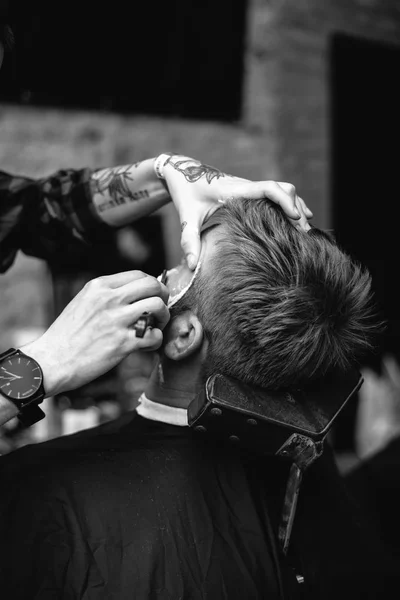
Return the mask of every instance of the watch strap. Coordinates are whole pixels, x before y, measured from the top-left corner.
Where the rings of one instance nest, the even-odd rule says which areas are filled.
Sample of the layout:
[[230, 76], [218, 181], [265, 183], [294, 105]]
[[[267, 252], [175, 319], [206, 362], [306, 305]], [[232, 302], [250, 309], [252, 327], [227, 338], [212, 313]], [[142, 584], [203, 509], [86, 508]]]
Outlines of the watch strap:
[[20, 422], [24, 427], [28, 427], [37, 422], [41, 420], [46, 416], [42, 409], [35, 403], [34, 403], [27, 406], [21, 410], [17, 417]]
[[18, 350], [14, 348], [9, 348], [8, 350], [2, 353], [0, 353], [0, 361], [4, 359], [8, 358], [18, 353]]

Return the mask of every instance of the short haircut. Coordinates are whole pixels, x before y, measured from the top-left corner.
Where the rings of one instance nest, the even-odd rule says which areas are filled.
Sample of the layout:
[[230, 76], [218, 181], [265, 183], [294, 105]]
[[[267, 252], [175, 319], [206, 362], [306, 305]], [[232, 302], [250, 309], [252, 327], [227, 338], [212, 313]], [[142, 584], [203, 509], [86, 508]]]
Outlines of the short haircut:
[[377, 322], [369, 272], [340, 248], [331, 235], [317, 228], [302, 232], [294, 226], [277, 205], [263, 199], [234, 201], [220, 208], [219, 215], [223, 232], [210, 268], [200, 271], [191, 288], [172, 310], [172, 316], [187, 309], [194, 310], [202, 323], [209, 345], [203, 376], [218, 372], [272, 390], [297, 389], [314, 379], [326, 375], [332, 368], [339, 372], [360, 364], [366, 354], [374, 348], [374, 340], [384, 327]]

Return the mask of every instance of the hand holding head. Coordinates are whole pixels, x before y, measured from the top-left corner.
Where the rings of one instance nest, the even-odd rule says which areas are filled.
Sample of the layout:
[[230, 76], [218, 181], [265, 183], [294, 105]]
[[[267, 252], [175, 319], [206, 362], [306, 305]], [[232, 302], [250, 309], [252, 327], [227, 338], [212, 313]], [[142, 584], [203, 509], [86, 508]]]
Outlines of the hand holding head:
[[307, 220], [312, 218], [312, 213], [306, 206], [303, 200], [297, 196], [295, 187], [285, 182], [263, 181], [254, 182], [228, 175], [215, 168], [190, 158], [177, 155], [161, 155], [164, 162], [156, 161], [158, 177], [165, 179], [171, 197], [178, 211], [182, 230], [181, 245], [188, 264], [191, 269], [195, 270], [200, 254], [200, 230], [204, 221], [224, 204], [230, 201], [238, 199], [255, 199], [266, 198], [281, 206], [288, 217], [297, 223], [299, 227], [307, 230], [309, 226]]

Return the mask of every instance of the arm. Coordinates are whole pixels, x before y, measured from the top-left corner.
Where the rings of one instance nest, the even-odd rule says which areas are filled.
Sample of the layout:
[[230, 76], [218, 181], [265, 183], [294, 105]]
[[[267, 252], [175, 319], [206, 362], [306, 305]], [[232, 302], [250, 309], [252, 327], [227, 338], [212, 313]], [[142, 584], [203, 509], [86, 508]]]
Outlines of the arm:
[[154, 157], [134, 164], [107, 168], [95, 171], [90, 175], [91, 196], [95, 213], [98, 219], [110, 226], [117, 227], [123, 226], [152, 213], [167, 203], [171, 200], [167, 187], [161, 179], [157, 177], [154, 168]]
[[[35, 181], [25, 177], [16, 177], [0, 171], [0, 273], [9, 269], [19, 249], [30, 255], [46, 259], [57, 250], [69, 247], [71, 238], [75, 238], [79, 244], [95, 240], [97, 231], [130, 222], [154, 211], [170, 199], [164, 183], [156, 177], [153, 166], [154, 160], [150, 159], [138, 165], [93, 171], [88, 169], [60, 171], [50, 177]], [[133, 350], [141, 346], [148, 350], [156, 349], [162, 342], [161, 330], [168, 319], [168, 312], [166, 308], [167, 292], [155, 279], [137, 271], [92, 280], [74, 299], [42, 337], [22, 348], [24, 352], [36, 359], [42, 367], [46, 394], [50, 396], [84, 385], [109, 370]], [[146, 309], [157, 317], [157, 327], [147, 332], [144, 339], [136, 338], [131, 326]], [[12, 402], [0, 393], [0, 425], [15, 417], [19, 412]]]
[[289, 218], [300, 228], [309, 229], [308, 221], [313, 215], [302, 199], [298, 197], [294, 186], [285, 182], [265, 181], [252, 181], [227, 174], [216, 168], [184, 155], [168, 153], [135, 164], [101, 170], [92, 174], [92, 197], [94, 206], [99, 217], [109, 225], [121, 226], [150, 213], [172, 200], [178, 212], [182, 229], [181, 245], [190, 267], [195, 269], [200, 251], [200, 237], [199, 233], [202, 223], [223, 204], [235, 199], [246, 198], [254, 199], [267, 198], [280, 205]]
[[156, 177], [153, 167], [154, 159], [149, 159], [140, 163], [95, 171], [89, 169], [75, 170], [61, 170], [47, 178], [36, 180], [0, 172], [0, 272], [5, 272], [12, 264], [19, 249], [29, 255], [48, 260], [75, 239], [78, 244], [91, 243], [95, 241], [98, 233], [107, 230], [110, 226], [119, 227], [153, 212], [170, 200], [164, 184]]
[[[8, 269], [19, 249], [30, 255], [46, 259], [68, 246], [72, 234], [80, 243], [95, 241], [98, 231], [104, 228], [123, 226], [158, 209], [172, 199], [177, 209], [182, 227], [181, 243], [186, 257], [195, 256], [189, 265], [195, 269], [200, 249], [199, 229], [202, 222], [224, 203], [235, 198], [267, 198], [281, 205], [291, 219], [307, 221], [307, 208], [296, 214], [296, 208], [304, 209], [292, 185], [268, 181], [254, 182], [229, 175], [189, 157], [169, 154], [157, 158], [158, 174], [154, 171], [155, 159], [151, 158], [139, 163], [94, 171], [88, 169], [60, 171], [52, 176], [37, 181], [0, 172], [0, 272]], [[97, 279], [82, 290], [41, 338], [21, 350], [36, 359], [42, 367], [46, 392], [48, 396], [75, 388], [89, 382], [118, 364], [127, 354], [140, 347], [139, 341], [132, 337], [132, 325], [146, 309], [158, 315], [159, 327], [145, 335], [143, 349], [157, 349], [162, 341], [161, 329], [166, 325], [165, 304], [158, 301], [158, 296], [166, 302], [165, 289], [142, 289], [135, 280], [144, 277], [129, 273]], [[5, 398], [0, 405], [0, 424], [15, 416], [14, 409]], [[121, 305], [127, 305], [125, 312], [121, 313]]]
[[[45, 395], [50, 396], [75, 389], [94, 380], [114, 367], [135, 350], [153, 351], [159, 348], [162, 342], [162, 331], [168, 322], [169, 314], [166, 304], [168, 300], [168, 289], [155, 278], [140, 271], [127, 271], [97, 278], [88, 282], [66, 307], [54, 322], [41, 337], [20, 348], [23, 352], [37, 361], [42, 369]], [[137, 337], [133, 325], [144, 312], [151, 312], [155, 319], [155, 326], [147, 330], [143, 338]], [[5, 396], [0, 393], [0, 425], [17, 415], [17, 410], [12, 402]]]
[[175, 154], [166, 154], [164, 164], [159, 163], [158, 177], [154, 169], [156, 158], [150, 158], [134, 164], [95, 170], [61, 170], [51, 176], [36, 181], [25, 177], [15, 177], [0, 171], [0, 272], [6, 271], [11, 265], [19, 249], [30, 255], [47, 260], [69, 244], [72, 236], [80, 243], [94, 243], [98, 233], [111, 227], [120, 227], [152, 213], [172, 200], [176, 206], [182, 226], [181, 244], [186, 256], [195, 255], [194, 268], [199, 252], [199, 240], [198, 231], [202, 222], [224, 202], [237, 198], [267, 198], [281, 205], [286, 214], [303, 225], [312, 214], [297, 195], [293, 185], [271, 181], [251, 181], [226, 174], [195, 159]]

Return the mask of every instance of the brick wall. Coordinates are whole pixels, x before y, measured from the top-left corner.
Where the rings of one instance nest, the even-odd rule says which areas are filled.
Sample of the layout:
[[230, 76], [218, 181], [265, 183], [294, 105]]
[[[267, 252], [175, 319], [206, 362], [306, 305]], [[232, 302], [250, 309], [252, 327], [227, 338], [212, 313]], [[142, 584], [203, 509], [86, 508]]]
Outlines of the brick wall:
[[330, 131], [329, 47], [331, 35], [340, 32], [374, 41], [400, 45], [400, 3], [396, 0], [332, 0], [328, 3], [317, 0], [252, 0], [249, 27], [247, 66], [246, 120], [259, 133], [269, 137], [273, 131], [273, 148], [275, 164], [279, 166], [279, 178], [296, 184], [299, 194], [305, 198], [313, 211], [315, 224], [325, 228], [330, 228]]

